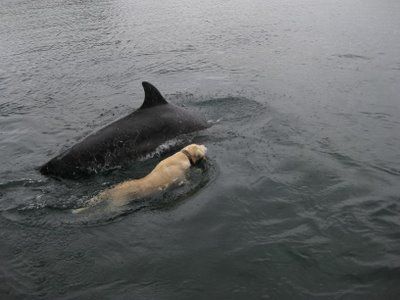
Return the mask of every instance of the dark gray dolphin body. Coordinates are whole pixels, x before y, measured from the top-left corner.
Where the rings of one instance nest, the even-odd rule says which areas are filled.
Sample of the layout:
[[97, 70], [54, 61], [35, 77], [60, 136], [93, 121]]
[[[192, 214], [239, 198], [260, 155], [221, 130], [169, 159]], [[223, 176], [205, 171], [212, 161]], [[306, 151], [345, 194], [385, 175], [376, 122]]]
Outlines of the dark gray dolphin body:
[[51, 175], [70, 178], [93, 174], [104, 168], [111, 168], [127, 161], [136, 159], [154, 150], [165, 141], [179, 135], [204, 129], [209, 127], [206, 119], [182, 108], [168, 103], [154, 86], [146, 82], [142, 83], [145, 93], [145, 98], [141, 107], [132, 113], [106, 126], [94, 133], [88, 136], [80, 142], [64, 152], [49, 161], [40, 168], [40, 172], [45, 175]]

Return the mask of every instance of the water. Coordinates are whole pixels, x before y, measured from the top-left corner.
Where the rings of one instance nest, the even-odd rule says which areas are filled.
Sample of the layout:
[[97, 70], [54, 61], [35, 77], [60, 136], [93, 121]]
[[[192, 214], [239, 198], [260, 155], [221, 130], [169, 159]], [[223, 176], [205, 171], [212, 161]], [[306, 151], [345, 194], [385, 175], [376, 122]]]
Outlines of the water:
[[[399, 219], [400, 133], [400, 2], [394, 0], [214, 1], [145, 1], [109, 0], [95, 1], [3, 0], [0, 5], [0, 179], [0, 294], [2, 299], [24, 298], [193, 299], [322, 299], [396, 299], [400, 292], [400, 223]], [[116, 182], [145, 174], [160, 160], [156, 155], [125, 168], [80, 181], [58, 181], [40, 176], [37, 167], [87, 134], [138, 107], [143, 99], [141, 80], [153, 82], [172, 102], [203, 113], [217, 124], [192, 138], [207, 145], [210, 158], [204, 171], [197, 171], [188, 187], [155, 200], [157, 205], [142, 204], [111, 215], [101, 212], [85, 217], [74, 216], [69, 211], [93, 194]]]

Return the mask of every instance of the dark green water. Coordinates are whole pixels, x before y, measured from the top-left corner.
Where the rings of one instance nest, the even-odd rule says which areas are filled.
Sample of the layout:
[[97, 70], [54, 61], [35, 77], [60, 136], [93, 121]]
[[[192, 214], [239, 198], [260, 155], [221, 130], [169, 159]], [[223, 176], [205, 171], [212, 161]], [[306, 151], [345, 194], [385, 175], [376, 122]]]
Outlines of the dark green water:
[[[1, 0], [0, 7], [0, 292], [1, 299], [300, 299], [398, 299], [400, 292], [400, 120], [400, 2], [394, 0], [214, 1], [152, 1], [105, 0], [97, 1]], [[89, 133], [137, 108], [143, 99], [141, 80], [153, 82], [172, 102], [200, 112], [216, 123], [213, 127], [190, 138], [208, 146], [209, 160], [204, 170], [193, 170], [191, 184], [147, 203], [140, 203], [112, 213], [99, 211], [83, 216], [73, 215], [68, 211], [94, 193], [114, 183], [146, 174], [161, 158], [156, 156], [109, 173], [78, 181], [58, 181], [41, 176], [36, 168]], [[175, 144], [188, 142], [179, 138]]]

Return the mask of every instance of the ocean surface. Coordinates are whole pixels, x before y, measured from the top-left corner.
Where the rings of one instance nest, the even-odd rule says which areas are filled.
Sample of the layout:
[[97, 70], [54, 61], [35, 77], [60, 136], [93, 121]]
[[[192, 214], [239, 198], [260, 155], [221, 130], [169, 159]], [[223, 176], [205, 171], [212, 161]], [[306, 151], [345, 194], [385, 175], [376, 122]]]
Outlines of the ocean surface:
[[[396, 0], [212, 0], [199, 1], [75, 0], [1, 0], [0, 9], [0, 299], [400, 299], [400, 1]], [[184, 140], [177, 138], [146, 158], [115, 170], [80, 180], [58, 180], [42, 176], [36, 168], [90, 133], [138, 108], [144, 99], [141, 84], [145, 80], [151, 82], [173, 103], [203, 114], [215, 125]], [[193, 171], [189, 185], [146, 202], [136, 203], [111, 214], [100, 209], [92, 214], [73, 215], [70, 209], [81, 205], [85, 199], [109, 186], [127, 179], [143, 176], [171, 151], [169, 145], [179, 146], [192, 141], [204, 143], [209, 149], [205, 168]]]

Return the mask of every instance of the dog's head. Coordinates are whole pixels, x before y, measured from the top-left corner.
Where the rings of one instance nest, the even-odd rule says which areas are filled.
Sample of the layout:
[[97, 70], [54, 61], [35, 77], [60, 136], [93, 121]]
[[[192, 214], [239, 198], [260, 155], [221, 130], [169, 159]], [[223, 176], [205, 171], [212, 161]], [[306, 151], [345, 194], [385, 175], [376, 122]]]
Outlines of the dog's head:
[[194, 162], [192, 163], [196, 163], [201, 160], [204, 159], [207, 151], [207, 149], [204, 145], [192, 144], [190, 145], [189, 145], [182, 149], [185, 150], [189, 155], [190, 153], [191, 160]]

